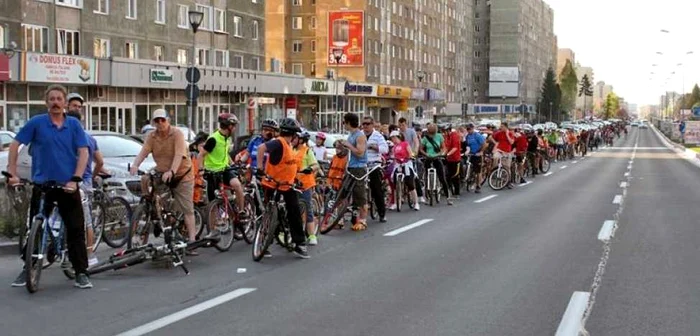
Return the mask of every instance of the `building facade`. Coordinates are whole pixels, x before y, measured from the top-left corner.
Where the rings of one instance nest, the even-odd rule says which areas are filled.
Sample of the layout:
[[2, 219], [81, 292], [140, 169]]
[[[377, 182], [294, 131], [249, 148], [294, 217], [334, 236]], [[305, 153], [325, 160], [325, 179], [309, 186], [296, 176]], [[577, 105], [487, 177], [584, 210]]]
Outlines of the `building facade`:
[[593, 103], [591, 107], [595, 113], [600, 113], [604, 108], [605, 104], [608, 94], [613, 93], [613, 89], [612, 85], [608, 85], [603, 81], [597, 82], [593, 88], [593, 95], [592, 99]]
[[[574, 114], [572, 117], [574, 119], [578, 119], [583, 117], [584, 115], [583, 111], [592, 111], [593, 97], [588, 97], [584, 95], [577, 95]], [[578, 63], [575, 66], [575, 70], [579, 83], [577, 87], [578, 93], [581, 88], [580, 82], [584, 76], [588, 76], [589, 80], [591, 84], [595, 83], [594, 78], [594, 72], [592, 68], [583, 66]]]
[[473, 74], [472, 78], [474, 101], [476, 103], [488, 103], [489, 99], [488, 91], [490, 40], [490, 17], [491, 1], [485, 0], [474, 0], [474, 4], [473, 49], [473, 59], [472, 64]]
[[576, 64], [574, 51], [571, 49], [565, 48], [563, 49], [558, 49], [557, 54], [557, 60], [556, 75], [558, 80], [560, 81], [560, 76], [563, 69], [568, 60], [572, 65], [572, 66]]

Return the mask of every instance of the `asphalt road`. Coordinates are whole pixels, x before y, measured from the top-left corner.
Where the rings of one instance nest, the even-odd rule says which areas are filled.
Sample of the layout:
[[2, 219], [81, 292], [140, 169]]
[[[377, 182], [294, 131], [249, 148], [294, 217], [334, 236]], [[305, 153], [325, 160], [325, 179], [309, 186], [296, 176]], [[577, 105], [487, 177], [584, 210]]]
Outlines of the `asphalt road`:
[[[239, 241], [227, 254], [209, 250], [188, 259], [189, 277], [177, 269], [165, 269], [144, 264], [121, 271], [93, 276], [93, 290], [78, 290], [53, 266], [42, 275], [42, 291], [30, 296], [23, 288], [9, 288], [21, 265], [14, 257], [0, 256], [0, 278], [8, 284], [0, 287], [0, 335], [44, 334], [49, 335], [144, 335], [219, 335], [553, 335], [558, 331], [573, 292], [590, 292], [604, 246], [597, 238], [602, 225], [621, 208], [612, 201], [621, 193], [632, 152], [636, 153], [619, 227], [611, 243], [612, 254], [585, 329], [595, 335], [692, 335], [700, 322], [692, 285], [698, 281], [696, 231], [691, 220], [700, 209], [693, 207], [693, 190], [698, 190], [694, 175], [698, 169], [663, 149], [631, 149], [662, 146], [652, 131], [634, 129], [628, 138], [616, 142], [617, 149], [602, 150], [583, 159], [553, 164], [551, 176], [539, 176], [530, 184], [511, 190], [464, 195], [452, 206], [422, 207], [420, 212], [390, 213], [387, 224], [371, 223], [367, 232], [336, 231], [320, 238], [320, 245], [311, 250], [312, 259], [302, 261], [275, 247], [273, 258], [253, 263], [248, 245]], [[394, 231], [415, 223], [403, 232]]]

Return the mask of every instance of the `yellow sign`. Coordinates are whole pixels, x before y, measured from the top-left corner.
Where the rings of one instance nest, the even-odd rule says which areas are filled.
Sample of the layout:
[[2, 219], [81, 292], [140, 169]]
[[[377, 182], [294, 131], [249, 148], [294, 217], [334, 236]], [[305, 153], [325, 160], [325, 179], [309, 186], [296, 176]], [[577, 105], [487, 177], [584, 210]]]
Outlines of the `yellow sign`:
[[408, 99], [400, 99], [397, 104], [395, 108], [399, 111], [407, 111], [408, 109]]
[[411, 94], [411, 89], [406, 87], [401, 87], [389, 86], [379, 85], [377, 95], [382, 97], [405, 98], [410, 98]]
[[379, 100], [376, 98], [366, 98], [366, 103], [368, 107], [377, 107], [381, 104], [379, 104]]

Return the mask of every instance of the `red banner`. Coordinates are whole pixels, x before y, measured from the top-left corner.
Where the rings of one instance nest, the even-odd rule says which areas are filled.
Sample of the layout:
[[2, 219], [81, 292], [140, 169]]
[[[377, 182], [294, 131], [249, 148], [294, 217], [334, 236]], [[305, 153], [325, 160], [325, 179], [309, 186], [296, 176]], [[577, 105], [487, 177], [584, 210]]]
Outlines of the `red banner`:
[[[328, 15], [328, 64], [333, 66], [360, 67], [364, 66], [364, 44], [365, 40], [364, 31], [364, 11], [331, 11]], [[339, 63], [337, 65], [333, 51], [336, 47], [343, 50]]]
[[9, 59], [6, 55], [2, 54], [0, 54], [0, 82], [9, 81], [10, 79]]

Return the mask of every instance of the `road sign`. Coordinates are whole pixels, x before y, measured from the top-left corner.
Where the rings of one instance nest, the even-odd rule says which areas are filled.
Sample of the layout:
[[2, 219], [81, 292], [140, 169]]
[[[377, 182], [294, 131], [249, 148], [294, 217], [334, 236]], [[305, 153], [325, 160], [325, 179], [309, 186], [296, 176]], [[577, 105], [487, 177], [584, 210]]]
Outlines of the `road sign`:
[[697, 117], [700, 117], [700, 107], [695, 107], [691, 110], [693, 111], [693, 115]]
[[201, 77], [201, 74], [198, 68], [191, 67], [187, 69], [186, 74], [186, 80], [190, 83], [198, 83]]
[[252, 97], [250, 97], [249, 99], [248, 97], [247, 108], [249, 109], [256, 110], [258, 106], [258, 102], [256, 98]]
[[188, 84], [185, 89], [186, 98], [190, 100], [196, 100], [200, 94], [200, 90], [197, 84]]

